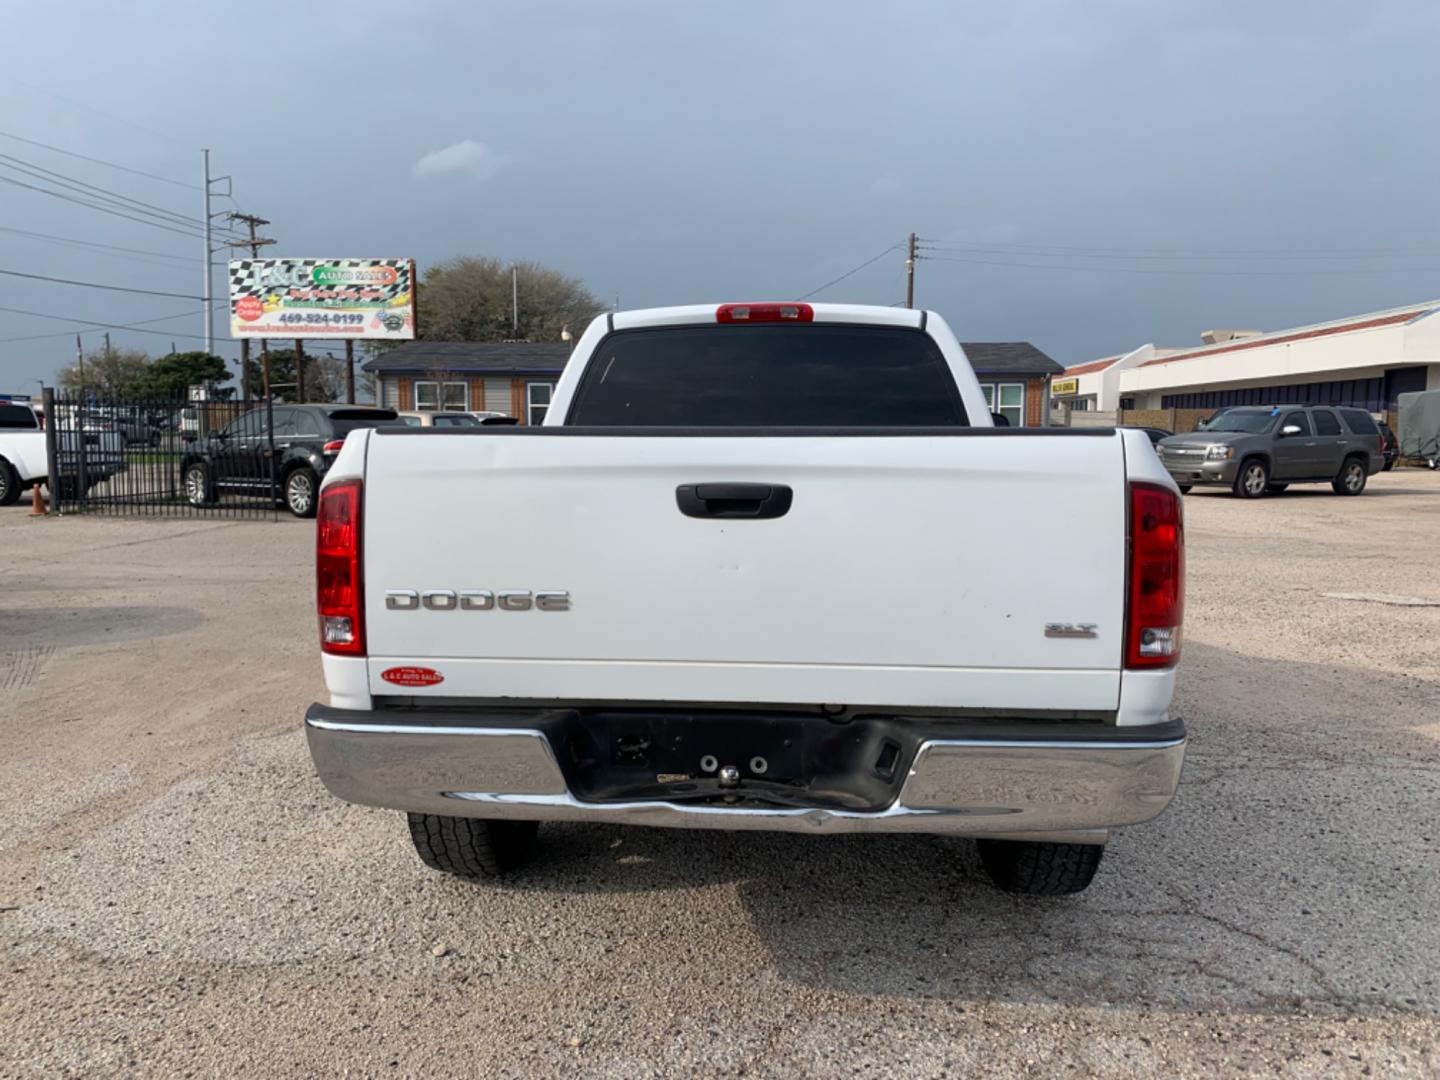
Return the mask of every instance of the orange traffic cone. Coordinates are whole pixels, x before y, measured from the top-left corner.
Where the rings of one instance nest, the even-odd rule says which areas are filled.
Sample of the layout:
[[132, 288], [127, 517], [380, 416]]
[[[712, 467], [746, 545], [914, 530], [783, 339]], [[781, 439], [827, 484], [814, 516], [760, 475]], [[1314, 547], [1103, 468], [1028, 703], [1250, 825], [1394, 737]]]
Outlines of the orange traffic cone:
[[41, 485], [37, 483], [32, 486], [32, 508], [29, 516], [33, 517], [38, 516], [46, 516], [47, 511], [46, 502], [41, 493]]

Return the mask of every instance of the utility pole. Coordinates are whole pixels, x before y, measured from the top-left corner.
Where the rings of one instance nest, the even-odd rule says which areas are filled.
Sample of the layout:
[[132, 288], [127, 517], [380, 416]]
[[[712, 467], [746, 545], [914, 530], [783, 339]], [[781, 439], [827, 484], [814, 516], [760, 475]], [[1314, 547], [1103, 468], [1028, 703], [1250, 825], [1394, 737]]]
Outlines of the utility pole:
[[107, 362], [111, 360], [112, 354], [110, 335], [109, 331], [104, 332], [105, 352], [105, 357]]
[[908, 237], [908, 247], [906, 263], [906, 308], [914, 308], [914, 276], [917, 242], [917, 234], [912, 231]]
[[209, 160], [210, 150], [207, 148], [202, 150], [203, 160], [203, 260], [203, 287], [204, 349], [207, 354], [213, 354], [212, 289], [211, 259], [212, 255], [211, 214], [211, 182]]
[[[273, 239], [257, 237], [257, 228], [271, 222], [255, 215], [232, 211], [227, 214], [229, 221], [242, 221], [248, 226], [249, 240], [232, 242], [230, 247], [248, 247], [253, 258], [258, 258], [260, 247], [275, 243]], [[248, 405], [250, 394], [250, 338], [241, 338], [241, 368], [242, 400]], [[268, 402], [270, 394], [269, 387], [270, 380], [268, 342], [262, 337], [261, 342], [262, 368], [262, 380], [265, 398]]]
[[306, 396], [305, 377], [305, 353], [302, 339], [294, 339], [296, 376], [297, 380], [296, 402], [303, 404]]
[[346, 396], [347, 404], [355, 404], [355, 381], [354, 338], [345, 338], [346, 376]]
[[207, 354], [214, 355], [213, 309], [213, 267], [212, 260], [216, 250], [212, 246], [212, 220], [214, 216], [211, 211], [212, 185], [223, 181], [227, 182], [226, 196], [230, 195], [230, 176], [212, 177], [210, 173], [209, 149], [205, 147], [202, 151], [203, 163], [203, 233], [204, 255], [203, 267], [204, 347]]
[[518, 337], [518, 268], [512, 265], [512, 337]]
[[85, 383], [84, 360], [80, 334], [76, 333], [76, 351], [78, 374], [82, 397]]

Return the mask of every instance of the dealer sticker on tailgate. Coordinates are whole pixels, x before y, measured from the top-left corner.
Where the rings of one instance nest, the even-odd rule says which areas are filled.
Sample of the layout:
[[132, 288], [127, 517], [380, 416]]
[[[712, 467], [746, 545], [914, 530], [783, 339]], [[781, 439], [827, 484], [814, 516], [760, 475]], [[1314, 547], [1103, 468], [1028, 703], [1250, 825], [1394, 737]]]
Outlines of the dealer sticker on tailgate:
[[387, 669], [381, 673], [382, 679], [393, 684], [406, 687], [415, 687], [432, 686], [443, 682], [443, 676], [436, 670], [426, 667], [401, 666]]

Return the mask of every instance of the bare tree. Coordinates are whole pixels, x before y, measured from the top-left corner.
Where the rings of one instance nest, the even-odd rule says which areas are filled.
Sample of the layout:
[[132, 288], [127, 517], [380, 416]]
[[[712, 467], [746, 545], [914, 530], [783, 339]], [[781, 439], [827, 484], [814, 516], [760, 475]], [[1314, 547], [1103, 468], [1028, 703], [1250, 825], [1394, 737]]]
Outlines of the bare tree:
[[141, 350], [113, 348], [92, 350], [84, 354], [83, 365], [78, 362], [61, 369], [57, 377], [58, 386], [71, 394], [91, 390], [100, 396], [112, 398], [133, 397], [140, 395], [146, 387], [150, 361], [148, 354]]

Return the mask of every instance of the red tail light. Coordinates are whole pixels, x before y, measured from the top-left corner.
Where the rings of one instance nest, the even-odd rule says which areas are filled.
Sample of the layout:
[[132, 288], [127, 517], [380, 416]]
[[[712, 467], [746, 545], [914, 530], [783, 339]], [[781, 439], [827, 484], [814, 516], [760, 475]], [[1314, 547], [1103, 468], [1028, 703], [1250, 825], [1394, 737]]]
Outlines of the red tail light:
[[323, 447], [323, 453], [328, 455], [333, 454], [338, 454], [344, 445], [344, 439], [331, 440], [325, 443]]
[[720, 305], [716, 311], [716, 323], [806, 322], [812, 322], [814, 315], [812, 305], [801, 303], [736, 303]]
[[335, 482], [322, 490], [317, 515], [317, 550], [316, 559], [317, 605], [322, 651], [332, 654], [358, 656], [365, 655], [363, 603], [361, 533], [362, 487], [360, 479]]
[[1166, 487], [1135, 482], [1130, 488], [1129, 529], [1129, 581], [1125, 663], [1128, 668], [1156, 668], [1174, 665], [1180, 656], [1184, 595], [1184, 559], [1183, 514], [1180, 496]]

